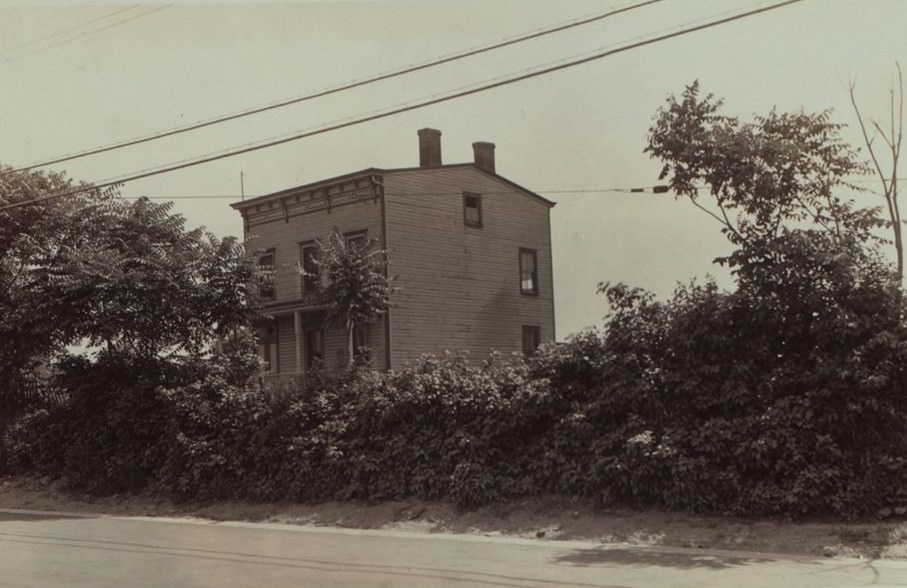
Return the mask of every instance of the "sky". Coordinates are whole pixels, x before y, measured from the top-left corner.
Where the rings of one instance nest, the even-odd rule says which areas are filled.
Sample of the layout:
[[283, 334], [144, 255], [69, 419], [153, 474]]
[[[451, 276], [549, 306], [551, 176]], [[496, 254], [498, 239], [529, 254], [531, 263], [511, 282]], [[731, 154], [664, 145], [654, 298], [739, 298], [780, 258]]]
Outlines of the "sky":
[[[731, 277], [712, 261], [730, 250], [715, 220], [671, 194], [631, 193], [617, 190], [656, 185], [661, 165], [643, 152], [654, 115], [668, 97], [698, 79], [704, 91], [725, 98], [725, 112], [745, 119], [770, 111], [833, 110], [832, 120], [848, 125], [843, 136], [855, 145], [862, 143], [847, 91], [852, 82], [865, 115], [886, 122], [896, 62], [907, 65], [907, 3], [902, 0], [804, 0], [793, 5], [484, 92], [213, 162], [124, 184], [121, 195], [169, 200], [191, 227], [203, 225], [219, 236], [242, 235], [242, 222], [230, 202], [371, 167], [390, 168], [418, 166], [418, 128], [441, 129], [444, 164], [472, 161], [472, 141], [495, 142], [497, 173], [558, 203], [552, 214], [557, 339], [601, 323], [607, 307], [595, 287], [600, 282], [624, 282], [669, 297], [677, 284], [711, 275], [723, 286], [732, 286]], [[135, 4], [111, 3], [84, 5], [0, 0], [0, 162], [18, 167], [305, 95], [622, 7], [635, 1], [449, 0]], [[663, 0], [596, 22], [382, 82], [148, 143], [49, 166], [78, 180], [98, 182], [348, 120], [614, 48], [775, 2], [764, 0]], [[866, 203], [879, 204], [878, 196], [863, 194]], [[878, 188], [870, 175], [864, 185]]]

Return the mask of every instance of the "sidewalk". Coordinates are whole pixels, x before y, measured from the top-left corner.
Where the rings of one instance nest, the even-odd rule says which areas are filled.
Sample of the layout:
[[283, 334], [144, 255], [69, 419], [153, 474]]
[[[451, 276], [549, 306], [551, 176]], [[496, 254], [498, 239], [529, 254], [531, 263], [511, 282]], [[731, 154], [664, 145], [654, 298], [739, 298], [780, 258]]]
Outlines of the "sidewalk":
[[98, 498], [75, 495], [62, 491], [58, 482], [28, 478], [0, 479], [0, 509], [19, 509], [77, 514], [98, 513], [117, 516], [193, 517], [223, 521], [246, 521], [348, 528], [393, 530], [416, 533], [450, 533], [543, 540], [573, 540], [620, 545], [719, 550], [800, 556], [851, 557], [869, 559], [907, 559], [907, 520], [845, 522], [832, 520], [791, 522], [776, 519], [710, 516], [652, 511], [614, 510], [600, 511], [580, 502], [561, 499], [523, 500], [470, 511], [460, 510], [448, 504], [411, 500], [367, 504], [355, 502], [331, 502], [316, 504], [266, 504], [232, 501], [175, 504], [167, 499], [147, 494]]

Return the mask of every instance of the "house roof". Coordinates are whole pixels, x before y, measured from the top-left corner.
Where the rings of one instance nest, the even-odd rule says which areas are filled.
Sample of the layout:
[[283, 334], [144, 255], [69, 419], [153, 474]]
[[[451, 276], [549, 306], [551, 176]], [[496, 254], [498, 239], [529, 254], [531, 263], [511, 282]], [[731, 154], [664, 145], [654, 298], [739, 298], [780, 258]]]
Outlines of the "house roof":
[[396, 173], [426, 170], [465, 168], [473, 168], [484, 174], [503, 182], [553, 208], [556, 203], [504, 177], [486, 170], [471, 162], [428, 167], [414, 167], [386, 169], [373, 167], [307, 184], [301, 185], [264, 195], [232, 203], [230, 207], [241, 211], [264, 202], [295, 194], [301, 191], [313, 190], [360, 178], [378, 174], [385, 175]]

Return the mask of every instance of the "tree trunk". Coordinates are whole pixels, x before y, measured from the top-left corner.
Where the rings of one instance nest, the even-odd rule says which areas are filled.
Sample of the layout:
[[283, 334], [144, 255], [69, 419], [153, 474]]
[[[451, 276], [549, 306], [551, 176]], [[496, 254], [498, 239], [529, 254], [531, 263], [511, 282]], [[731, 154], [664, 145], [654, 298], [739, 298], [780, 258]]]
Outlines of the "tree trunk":
[[346, 323], [347, 339], [347, 367], [352, 367], [354, 363], [354, 323], [351, 319], [347, 319]]

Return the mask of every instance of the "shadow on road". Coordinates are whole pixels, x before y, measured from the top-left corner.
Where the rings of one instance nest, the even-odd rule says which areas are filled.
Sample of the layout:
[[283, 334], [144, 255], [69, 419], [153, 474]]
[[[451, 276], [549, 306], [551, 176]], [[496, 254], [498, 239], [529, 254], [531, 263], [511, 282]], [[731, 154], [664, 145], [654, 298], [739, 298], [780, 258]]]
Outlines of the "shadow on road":
[[590, 566], [608, 564], [623, 566], [633, 566], [646, 567], [651, 566], [670, 567], [680, 569], [724, 569], [754, 564], [772, 562], [772, 558], [762, 557], [749, 557], [734, 555], [707, 553], [692, 553], [643, 549], [607, 548], [596, 548], [592, 549], [579, 549], [553, 559], [556, 563], [580, 566]]

